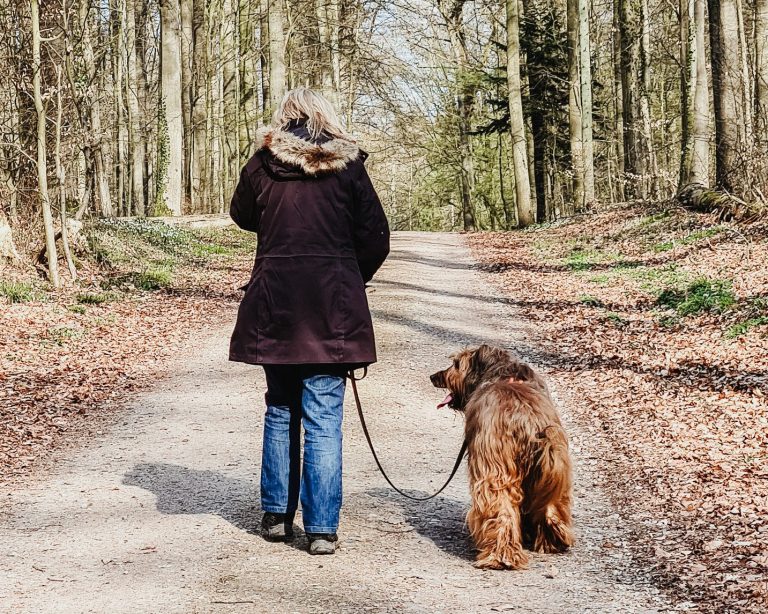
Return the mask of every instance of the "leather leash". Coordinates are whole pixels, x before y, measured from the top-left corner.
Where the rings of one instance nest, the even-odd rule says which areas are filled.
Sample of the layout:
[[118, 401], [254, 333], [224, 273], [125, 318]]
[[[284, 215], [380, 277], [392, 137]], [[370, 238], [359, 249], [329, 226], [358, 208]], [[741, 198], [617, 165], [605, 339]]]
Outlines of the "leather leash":
[[362, 377], [356, 378], [352, 369], [348, 372], [347, 376], [351, 383], [357, 410], [361, 425], [367, 442], [377, 466], [380, 472], [389, 485], [399, 494], [408, 499], [415, 501], [426, 501], [436, 497], [446, 488], [455, 476], [462, 461], [466, 453], [468, 445], [466, 439], [464, 440], [452, 470], [445, 483], [434, 493], [428, 496], [422, 497], [415, 497], [404, 492], [395, 485], [387, 475], [380, 461], [373, 445], [371, 437], [367, 427], [357, 387], [357, 382], [365, 378], [367, 374], [367, 366], [364, 370]]

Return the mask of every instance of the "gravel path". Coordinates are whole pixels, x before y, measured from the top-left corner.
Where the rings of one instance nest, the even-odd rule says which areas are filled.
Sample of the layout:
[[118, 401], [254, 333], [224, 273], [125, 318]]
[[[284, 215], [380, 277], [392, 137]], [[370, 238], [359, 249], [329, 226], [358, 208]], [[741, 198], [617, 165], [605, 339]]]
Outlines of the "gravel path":
[[[464, 470], [438, 499], [419, 505], [393, 494], [378, 474], [364, 440], [348, 393], [345, 432], [345, 474], [340, 551], [334, 557], [308, 557], [303, 536], [292, 545], [269, 544], [254, 534], [259, 523], [258, 494], [263, 378], [259, 369], [225, 361], [230, 325], [202, 337], [171, 377], [135, 399], [117, 421], [97, 439], [66, 455], [52, 470], [32, 484], [6, 494], [0, 513], [0, 612], [192, 613], [363, 612], [667, 612], [675, 608], [651, 585], [629, 555], [617, 515], [594, 484], [590, 446], [562, 410], [571, 435], [576, 464], [575, 513], [578, 545], [567, 555], [533, 555], [529, 571], [484, 573], [471, 567], [472, 553], [462, 519], [469, 504]], [[461, 442], [462, 421], [451, 412], [434, 408], [443, 395], [430, 386], [427, 375], [445, 365], [447, 354], [464, 345], [491, 342], [527, 354], [522, 326], [473, 266], [459, 235], [397, 232], [392, 255], [370, 290], [381, 360], [360, 387], [371, 430], [382, 459], [396, 483], [421, 494], [434, 490], [446, 476]]]

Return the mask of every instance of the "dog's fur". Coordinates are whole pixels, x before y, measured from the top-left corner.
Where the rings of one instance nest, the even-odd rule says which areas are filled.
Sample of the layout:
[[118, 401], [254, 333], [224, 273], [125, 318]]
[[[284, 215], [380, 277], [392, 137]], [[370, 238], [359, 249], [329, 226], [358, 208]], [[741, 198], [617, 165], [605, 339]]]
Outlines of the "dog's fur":
[[469, 476], [472, 502], [467, 517], [467, 524], [478, 550], [476, 567], [491, 569], [519, 569], [527, 566], [528, 556], [523, 549], [524, 544], [537, 552], [551, 553], [566, 551], [573, 543], [571, 508], [572, 479], [567, 437], [543, 379], [527, 365], [515, 359], [505, 350], [484, 345], [478, 348], [464, 350], [452, 356], [452, 366], [431, 376], [432, 383], [439, 388], [447, 388], [452, 396], [448, 406], [465, 413], [465, 432], [468, 445]]

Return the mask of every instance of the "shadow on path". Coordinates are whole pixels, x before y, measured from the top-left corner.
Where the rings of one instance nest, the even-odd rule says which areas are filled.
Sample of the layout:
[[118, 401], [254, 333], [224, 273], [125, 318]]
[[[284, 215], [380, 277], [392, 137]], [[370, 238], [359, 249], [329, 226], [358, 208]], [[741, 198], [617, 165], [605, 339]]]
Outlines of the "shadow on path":
[[137, 465], [124, 476], [122, 483], [127, 485], [140, 487], [154, 494], [156, 498], [156, 507], [159, 512], [170, 515], [183, 514], [212, 514], [217, 515], [237, 528], [253, 534], [258, 534], [261, 515], [258, 502], [258, 487], [253, 481], [232, 477], [216, 471], [190, 469], [182, 466], [163, 463], [145, 463]]
[[[475, 550], [465, 524], [465, 518], [468, 507], [468, 503], [442, 496], [426, 501], [411, 501], [388, 489], [378, 488], [365, 491], [368, 496], [395, 504], [401, 508], [408, 524], [414, 528], [417, 533], [433, 542], [439, 549], [462, 560], [473, 561]], [[409, 495], [422, 497], [429, 494], [418, 490], [405, 490]]]
[[[154, 494], [156, 498], [156, 506], [159, 513], [171, 515], [185, 515], [208, 514], [216, 515], [237, 528], [253, 535], [260, 535], [261, 513], [257, 486], [255, 482], [240, 478], [232, 477], [217, 471], [191, 469], [177, 465], [162, 463], [146, 463], [137, 465], [123, 477], [122, 484], [137, 486]], [[294, 539], [286, 543], [297, 550], [306, 550], [306, 542], [303, 531], [294, 523]]]

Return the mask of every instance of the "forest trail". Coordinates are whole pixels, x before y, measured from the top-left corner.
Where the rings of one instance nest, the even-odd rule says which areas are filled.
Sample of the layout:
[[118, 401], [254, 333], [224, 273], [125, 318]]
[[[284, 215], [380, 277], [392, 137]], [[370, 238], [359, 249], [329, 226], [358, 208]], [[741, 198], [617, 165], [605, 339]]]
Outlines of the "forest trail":
[[[92, 612], [128, 613], [333, 612], [660, 612], [674, 609], [630, 557], [617, 514], [597, 487], [589, 466], [590, 442], [569, 419], [567, 405], [559, 397], [576, 459], [575, 516], [578, 544], [568, 555], [533, 555], [529, 571], [485, 572], [474, 569], [463, 518], [469, 503], [464, 470], [437, 500], [414, 504], [392, 493], [377, 472], [354, 413], [351, 393], [346, 396], [344, 502], [340, 532], [341, 548], [334, 557], [309, 558], [302, 537], [292, 545], [269, 544], [255, 534], [260, 518], [258, 495], [263, 379], [258, 368], [226, 362], [229, 326], [209, 331], [189, 348], [172, 377], [137, 397], [101, 438], [67, 454], [53, 471], [5, 496], [0, 516], [0, 611], [17, 613]], [[453, 234], [395, 233], [391, 257], [372, 285], [369, 296], [376, 323], [380, 361], [360, 387], [373, 438], [385, 466], [397, 484], [418, 493], [432, 492], [443, 480], [461, 443], [461, 417], [434, 408], [442, 395], [430, 386], [427, 375], [445, 365], [447, 355], [463, 345], [487, 342], [504, 345], [527, 357], [524, 326], [474, 267], [460, 236]]]

